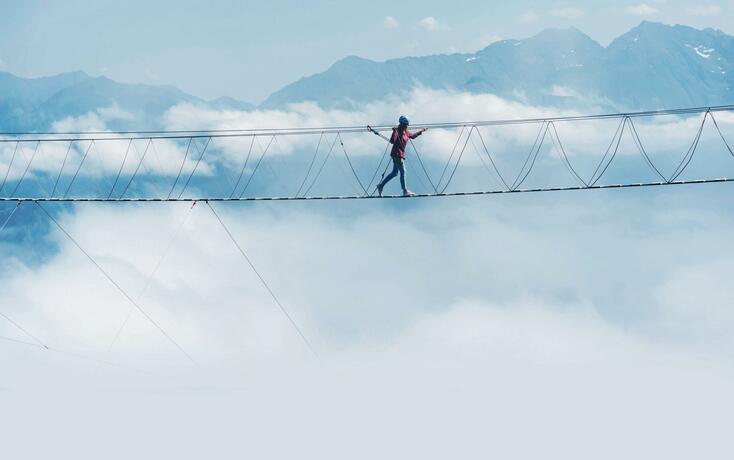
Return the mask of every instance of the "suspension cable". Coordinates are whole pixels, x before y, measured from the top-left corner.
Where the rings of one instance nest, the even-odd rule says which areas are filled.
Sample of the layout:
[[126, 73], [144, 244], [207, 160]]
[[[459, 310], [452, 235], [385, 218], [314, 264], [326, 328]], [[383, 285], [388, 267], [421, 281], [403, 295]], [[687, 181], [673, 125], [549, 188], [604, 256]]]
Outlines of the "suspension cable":
[[189, 152], [194, 138], [189, 138], [186, 150], [178, 172], [176, 177], [170, 190], [167, 196], [169, 198], [171, 197], [180, 178], [187, 159], [188, 159]]
[[[89, 136], [97, 135], [106, 137], [101, 138], [81, 137], [71, 138], [67, 137], [33, 138], [16, 139], [0, 138], [0, 143], [17, 142], [35, 142], [39, 140], [45, 141], [56, 142], [103, 140], [128, 140], [130, 136], [124, 137], [118, 136], [124, 134], [141, 135], [140, 139], [173, 139], [235, 137], [246, 137], [255, 136], [320, 134], [322, 131], [331, 134], [364, 132], [364, 126], [332, 126], [328, 127], [224, 129], [202, 130], [115, 131], [40, 132], [12, 132], [0, 133], [0, 136], [66, 136], [70, 135]], [[568, 122], [590, 120], [616, 119], [626, 117], [632, 118], [671, 115], [685, 115], [709, 112], [729, 112], [734, 111], [734, 105], [722, 105], [718, 106], [683, 108], [633, 112], [626, 112], [585, 115], [576, 115], [536, 118], [469, 121], [415, 124], [414, 128], [459, 128], [464, 125], [469, 126], [498, 126], [540, 123], [544, 121], [553, 122]], [[380, 125], [372, 128], [376, 131], [384, 131], [392, 129], [392, 125]]]
[[214, 208], [208, 201], [205, 202], [214, 215], [230, 239], [244, 259], [256, 275], [269, 294], [281, 311], [285, 316], [303, 341], [314, 356], [319, 360], [319, 355], [291, 316], [254, 265], [253, 263]]
[[[182, 221], [179, 223], [153, 269], [149, 274], [143, 287], [136, 297], [136, 302], [140, 302], [152, 284], [154, 278], [177, 239], [179, 235], [189, 218], [197, 202], [193, 202], [191, 206], [188, 209]], [[107, 353], [111, 351], [127, 324], [134, 310], [132, 305], [128, 310], [127, 314], [123, 322], [117, 331], [113, 339], [107, 349]]]
[[208, 147], [212, 139], [213, 138], [209, 137], [197, 161], [194, 166], [193, 170], [184, 184], [180, 193], [179, 194], [179, 198], [181, 198], [185, 192], [189, 184], [206, 153]]
[[121, 285], [116, 282], [101, 266], [71, 235], [41, 204], [38, 200], [34, 202], [43, 212], [56, 226], [84, 255], [98, 270], [123, 296], [130, 304], [134, 307], [155, 327], [190, 361], [198, 368], [201, 369], [197, 362], [193, 359], [191, 355], [185, 351], [183, 347], [175, 340], [140, 306], [138, 302], [133, 299]]
[[0, 194], [4, 190], [5, 186], [17, 154], [19, 148], [20, 142], [16, 142], [16, 144], [14, 148], [13, 153], [1, 185], [0, 186]]

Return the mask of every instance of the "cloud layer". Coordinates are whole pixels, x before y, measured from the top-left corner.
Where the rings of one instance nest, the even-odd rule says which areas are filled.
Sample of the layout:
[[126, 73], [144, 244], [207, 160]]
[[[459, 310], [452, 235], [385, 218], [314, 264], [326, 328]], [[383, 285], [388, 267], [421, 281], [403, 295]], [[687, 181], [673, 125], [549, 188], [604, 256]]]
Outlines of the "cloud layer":
[[[54, 350], [15, 343], [35, 340], [0, 317], [3, 415], [0, 424], [8, 439], [3, 448], [11, 457], [52, 455], [61, 446], [76, 447], [81, 458], [173, 455], [178, 458], [239, 454], [275, 458], [317, 451], [325, 458], [419, 457], [477, 457], [650, 458], [727, 457], [730, 451], [726, 421], [733, 408], [731, 355], [734, 321], [729, 306], [732, 293], [726, 278], [734, 266], [730, 242], [734, 221], [723, 188], [709, 187], [652, 191], [589, 192], [442, 201], [215, 205], [228, 227], [322, 358], [316, 361], [204, 203], [196, 204], [157, 271], [156, 267], [191, 205], [49, 207], [73, 237], [205, 370], [198, 370], [135, 309], [116, 341], [112, 341], [133, 307], [58, 229], [31, 237], [56, 249], [33, 263], [17, 255], [2, 258], [1, 311]], [[209, 111], [185, 104], [168, 112], [168, 127], [217, 129], [362, 124], [366, 119], [389, 124], [397, 111], [428, 120], [510, 118], [573, 114], [508, 102], [492, 96], [415, 89], [407, 103], [394, 100], [370, 104], [361, 112], [325, 111], [312, 104], [300, 104], [283, 111]], [[558, 132], [580, 168], [595, 164], [594, 147], [609, 141], [616, 125], [591, 122], [578, 129], [559, 122]], [[701, 120], [675, 118], [638, 124], [642, 139], [656, 139], [660, 152], [686, 146]], [[535, 137], [538, 126], [482, 131], [503, 168], [517, 164], [517, 150]], [[213, 178], [221, 165], [240, 166], [246, 144], [221, 142], [204, 162]], [[418, 148], [434, 161], [444, 160], [458, 133], [435, 129], [422, 138]], [[319, 138], [283, 140], [273, 152], [273, 167], [283, 166]], [[360, 160], [383, 148], [372, 135], [344, 139]], [[161, 146], [159, 175], [186, 155], [181, 145]], [[116, 163], [99, 157], [89, 176], [105, 179]], [[105, 126], [92, 116], [66, 120], [67, 126]], [[551, 155], [543, 158], [543, 177], [562, 165]], [[620, 155], [633, 159], [634, 146], [628, 138]], [[2, 236], [10, 238], [25, 230], [14, 224]], [[470, 151], [469, 164], [481, 169], [481, 159]], [[721, 116], [720, 123], [730, 131], [730, 119]]]

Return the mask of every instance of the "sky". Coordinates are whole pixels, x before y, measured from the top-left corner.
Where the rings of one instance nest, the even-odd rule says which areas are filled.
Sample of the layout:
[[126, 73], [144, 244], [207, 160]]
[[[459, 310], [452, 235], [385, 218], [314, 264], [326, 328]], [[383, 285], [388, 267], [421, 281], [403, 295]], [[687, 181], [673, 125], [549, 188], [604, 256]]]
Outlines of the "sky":
[[718, 28], [733, 34], [734, 6], [729, 0], [694, 2], [675, 0], [650, 0], [646, 2], [592, 1], [543, 2], [520, 0], [508, 3], [477, 1], [438, 2], [409, 0], [398, 2], [379, 0], [370, 3], [343, 1], [300, 2], [279, 0], [262, 2], [228, 0], [161, 2], [134, 0], [123, 2], [107, 0], [58, 2], [31, 0], [17, 3], [6, 0], [0, 20], [0, 69], [24, 76], [42, 76], [77, 70], [126, 82], [174, 85], [189, 93], [206, 98], [229, 96], [257, 104], [279, 88], [302, 77], [325, 70], [336, 61], [352, 54], [376, 60], [438, 53], [473, 52], [498, 39], [524, 38], [550, 27], [577, 27], [604, 45], [644, 20]]
[[[734, 268], [732, 184], [698, 186], [385, 201], [211, 203], [230, 234], [206, 204], [44, 205], [64, 231], [31, 204], [21, 206], [0, 237], [0, 458], [72, 457], [77, 458], [379, 458], [732, 459], [730, 420], [734, 407], [734, 286], [730, 281]], [[399, 5], [319, 4], [177, 2], [175, 8], [131, 2], [15, 3], [0, 20], [0, 57], [7, 70], [33, 76], [78, 68], [123, 80], [169, 83], [206, 97], [229, 94], [251, 100], [350, 53], [376, 58], [478, 48], [482, 40], [528, 35], [544, 27], [575, 25], [603, 42], [645, 18], [726, 28], [730, 4], [702, 7], [669, 1], [638, 4], [515, 3], [511, 6], [404, 3]], [[188, 194], [227, 193], [236, 174], [255, 171], [242, 165], [249, 146], [240, 139], [216, 139], [200, 165], [186, 154], [186, 141], [158, 141], [145, 157], [145, 141], [131, 145], [140, 162], [127, 161], [126, 147], [99, 140], [87, 158], [83, 144], [14, 149], [12, 143], [0, 146], [0, 171], [14, 187], [28, 171], [23, 193], [45, 193], [58, 176], [65, 186], [76, 177], [88, 186], [71, 194], [106, 193], [119, 170], [124, 180], [136, 173], [131, 195], [166, 192], [179, 171], [197, 173]], [[183, 103], [168, 110], [159, 124], [169, 129], [321, 126], [393, 119], [395, 112], [422, 113], [429, 119], [501, 119], [576, 114], [572, 110], [527, 105], [488, 94], [471, 94], [417, 87], [407, 99], [394, 97], [364, 104], [359, 111], [327, 110], [306, 102], [278, 110], [213, 110]], [[512, 177], [535, 139], [537, 126], [484, 127], [469, 143], [452, 191], [500, 187], [476, 144], [486, 141], [500, 169]], [[701, 116], [636, 118], [638, 133], [656, 166], [670, 174], [695, 139]], [[319, 136], [283, 137], [264, 161], [252, 194], [269, 187], [281, 194], [294, 193]], [[557, 125], [571, 163], [588, 178], [612, 137], [618, 120]], [[734, 158], [709, 121], [702, 133], [699, 152], [682, 178], [734, 177]], [[603, 182], [656, 181], [628, 130]], [[361, 176], [372, 174], [385, 144], [364, 131], [341, 138]], [[525, 186], [574, 184], [557, 151], [547, 142]], [[434, 129], [415, 140], [430, 172], [438, 173], [460, 131]], [[134, 116], [113, 106], [59, 119], [52, 127], [60, 131], [105, 130], [114, 119]], [[356, 186], [337, 147], [313, 193], [352, 193]], [[734, 115], [716, 113], [724, 137], [734, 140]], [[408, 162], [409, 186], [426, 192], [418, 167]], [[126, 291], [170, 338], [132, 306]], [[276, 294], [284, 310], [274, 303], [261, 280]], [[318, 355], [311, 352], [292, 324], [296, 324]], [[265, 148], [252, 142], [255, 157]], [[393, 181], [386, 191], [400, 192]]]

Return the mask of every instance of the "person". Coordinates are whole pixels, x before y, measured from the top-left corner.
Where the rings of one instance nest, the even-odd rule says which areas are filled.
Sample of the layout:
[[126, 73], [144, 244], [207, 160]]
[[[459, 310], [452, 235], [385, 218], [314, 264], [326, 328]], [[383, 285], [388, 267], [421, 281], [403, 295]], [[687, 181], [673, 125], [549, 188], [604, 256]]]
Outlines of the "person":
[[397, 175], [400, 174], [400, 182], [404, 196], [411, 196], [415, 194], [407, 188], [406, 182], [405, 151], [409, 141], [416, 138], [425, 132], [426, 128], [414, 132], [408, 131], [409, 121], [407, 117], [401, 116], [399, 119], [399, 125], [393, 128], [393, 131], [389, 141], [393, 146], [391, 152], [391, 156], [393, 163], [393, 168], [390, 174], [385, 177], [377, 186], [378, 195], [381, 196], [385, 185]]

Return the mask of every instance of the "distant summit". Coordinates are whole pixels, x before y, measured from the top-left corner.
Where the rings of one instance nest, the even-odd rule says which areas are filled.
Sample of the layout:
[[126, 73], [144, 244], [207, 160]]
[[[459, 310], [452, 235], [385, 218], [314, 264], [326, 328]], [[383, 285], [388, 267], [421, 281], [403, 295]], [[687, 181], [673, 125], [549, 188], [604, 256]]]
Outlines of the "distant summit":
[[113, 129], [150, 128], [156, 126], [164, 112], [178, 104], [186, 102], [216, 109], [232, 109], [243, 110], [252, 109], [252, 105], [230, 98], [220, 98], [213, 101], [206, 101], [183, 92], [175, 87], [120, 83], [103, 76], [99, 77], [92, 77], [83, 72], [65, 73], [50, 77], [34, 78], [21, 78], [6, 72], [0, 72], [0, 131], [23, 131], [46, 130], [50, 128], [52, 123], [68, 117], [80, 116], [99, 109], [114, 107], [118, 113], [127, 114], [131, 116], [108, 120], [106, 124]]
[[549, 29], [525, 40], [505, 40], [494, 43], [476, 53], [414, 57], [376, 62], [352, 56], [338, 62], [324, 72], [304, 78], [277, 91], [264, 102], [263, 107], [273, 108], [296, 102], [314, 101], [325, 107], [351, 108], [362, 103], [409, 90], [417, 84], [436, 89], [450, 89], [475, 93], [492, 93], [502, 97], [537, 104], [571, 107], [586, 107], [590, 104], [616, 109], [631, 110], [727, 104], [734, 102], [732, 93], [734, 54], [733, 38], [718, 30], [710, 29], [700, 30], [680, 25], [673, 26], [645, 21], [604, 47], [577, 29]]

